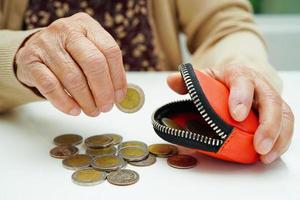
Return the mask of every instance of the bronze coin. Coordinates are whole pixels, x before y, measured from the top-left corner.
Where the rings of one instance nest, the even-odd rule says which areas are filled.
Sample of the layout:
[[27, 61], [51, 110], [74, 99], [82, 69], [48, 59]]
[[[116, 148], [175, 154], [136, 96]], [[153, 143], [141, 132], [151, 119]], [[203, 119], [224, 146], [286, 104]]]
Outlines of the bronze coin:
[[150, 150], [148, 151], [158, 157], [162, 157], [164, 158], [172, 156], [178, 154], [178, 149], [175, 145], [167, 144], [154, 144], [150, 145], [148, 149]]
[[63, 134], [65, 135], [61, 135], [54, 138], [53, 141], [55, 145], [78, 145], [78, 144], [82, 143], [83, 138], [79, 135], [75, 134]]
[[85, 139], [85, 145], [89, 148], [104, 148], [109, 146], [113, 144], [113, 138], [106, 135], [94, 135], [96, 136], [87, 137], [89, 138]]
[[55, 158], [62, 159], [64, 159], [71, 156], [78, 154], [79, 151], [77, 147], [73, 146], [57, 146], [50, 150], [50, 155]]
[[176, 129], [181, 130], [186, 130], [178, 124], [173, 120], [168, 118], [162, 118], [162, 122], [165, 126]]
[[71, 156], [63, 160], [63, 166], [68, 169], [75, 170], [86, 168], [90, 166], [92, 162], [92, 157], [88, 155], [82, 154], [76, 154], [78, 155]]
[[168, 158], [167, 161], [167, 162], [169, 165], [169, 166], [180, 169], [186, 169], [195, 167], [197, 164], [197, 159], [189, 155], [182, 154], [178, 154]]

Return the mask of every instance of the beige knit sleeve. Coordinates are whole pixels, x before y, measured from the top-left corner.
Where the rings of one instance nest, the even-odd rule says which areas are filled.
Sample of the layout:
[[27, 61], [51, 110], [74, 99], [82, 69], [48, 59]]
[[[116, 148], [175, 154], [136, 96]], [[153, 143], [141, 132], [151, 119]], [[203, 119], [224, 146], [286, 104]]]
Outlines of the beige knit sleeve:
[[252, 68], [260, 72], [267, 78], [274, 88], [280, 91], [282, 87], [282, 83], [275, 70], [268, 62], [265, 43], [262, 37], [258, 31], [254, 21], [251, 6], [247, 0], [200, 0], [202, 1], [193, 0], [185, 1], [177, 0], [177, 6], [179, 21], [179, 25], [182, 31], [186, 34], [187, 38], [188, 49], [192, 54], [191, 62], [196, 66], [200, 68], [209, 67], [219, 67], [234, 63], [240, 63]]
[[27, 103], [42, 100], [44, 99], [38, 96], [31, 90], [21, 84], [17, 79], [15, 74], [13, 65], [14, 61], [14, 57], [17, 51], [24, 40], [26, 38], [38, 30], [26, 31], [18, 31], [4, 30], [0, 30], [0, 112], [3, 112], [19, 105]]

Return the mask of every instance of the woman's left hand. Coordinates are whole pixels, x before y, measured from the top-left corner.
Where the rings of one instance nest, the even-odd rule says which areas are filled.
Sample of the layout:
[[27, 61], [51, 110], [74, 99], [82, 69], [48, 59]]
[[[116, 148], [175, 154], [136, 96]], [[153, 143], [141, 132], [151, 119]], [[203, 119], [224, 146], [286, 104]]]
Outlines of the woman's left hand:
[[[203, 72], [215, 79], [223, 83], [230, 89], [229, 102], [229, 109], [232, 117], [237, 121], [243, 121], [248, 115], [251, 108], [254, 107], [259, 112], [259, 125], [255, 133], [254, 140], [254, 146], [257, 152], [261, 155], [260, 159], [263, 163], [268, 164], [272, 162], [286, 152], [290, 144], [293, 135], [294, 119], [293, 113], [287, 104], [263, 76], [263, 75], [250, 68], [240, 65], [229, 65], [217, 69], [211, 68], [206, 68]], [[176, 73], [169, 76], [167, 80], [169, 86], [176, 92], [180, 94], [184, 94], [187, 92], [180, 74]]]

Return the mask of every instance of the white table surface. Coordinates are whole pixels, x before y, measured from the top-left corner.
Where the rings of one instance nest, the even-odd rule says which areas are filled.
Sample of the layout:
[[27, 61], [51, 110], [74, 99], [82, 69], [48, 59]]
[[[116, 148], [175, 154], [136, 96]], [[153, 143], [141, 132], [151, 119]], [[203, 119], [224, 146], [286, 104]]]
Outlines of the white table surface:
[[242, 165], [224, 162], [198, 154], [199, 165], [195, 168], [187, 170], [180, 170], [169, 167], [164, 159], [159, 159], [155, 165], [143, 168], [134, 167], [129, 165], [128, 168], [135, 170], [141, 175], [138, 184], [124, 187], [114, 186], [106, 182], [100, 185], [85, 187], [73, 184], [71, 180], [72, 171], [62, 167], [61, 161], [50, 157], [49, 150], [53, 147], [52, 140], [55, 136], [69, 132], [79, 133], [84, 137], [109, 132], [115, 132], [121, 134], [125, 140], [142, 140], [149, 144], [163, 142], [153, 131], [151, 123], [151, 115], [155, 108], [165, 103], [182, 97], [172, 92], [167, 86], [165, 80], [167, 73], [128, 73], [128, 81], [139, 85], [144, 89], [146, 96], [146, 101], [143, 109], [134, 114], [125, 114], [114, 108], [110, 113], [102, 114], [96, 118], [90, 118], [84, 115], [77, 117], [68, 116], [57, 111], [47, 102], [35, 103], [20, 107], [11, 112], [0, 116], [0, 200], [25, 199], [31, 200], [40, 199], [45, 200], [56, 199], [129, 199], [134, 200], [141, 199], [145, 200], [166, 199], [178, 200], [197, 199], [241, 199], [246, 200], [263, 199], [300, 199], [300, 136], [296, 133], [300, 130], [298, 118], [300, 114], [300, 96], [299, 92], [300, 78], [300, 72], [280, 72], [285, 84], [283, 96], [293, 109], [296, 118], [294, 139], [290, 149], [282, 158], [269, 166], [265, 166], [259, 163], [252, 165]]

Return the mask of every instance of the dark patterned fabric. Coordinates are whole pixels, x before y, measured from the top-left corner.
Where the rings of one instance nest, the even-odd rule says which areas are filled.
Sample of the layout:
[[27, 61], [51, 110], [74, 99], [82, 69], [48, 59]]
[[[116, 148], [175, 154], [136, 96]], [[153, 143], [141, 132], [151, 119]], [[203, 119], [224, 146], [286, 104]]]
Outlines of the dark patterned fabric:
[[88, 14], [98, 21], [115, 39], [119, 45], [122, 51], [124, 65], [126, 70], [137, 71], [159, 70], [157, 68], [158, 59], [154, 49], [153, 34], [148, 19], [147, 0], [29, 0], [29, 4], [25, 14], [24, 29], [30, 29], [47, 26], [52, 22], [59, 18], [70, 16], [78, 12], [84, 12]]

